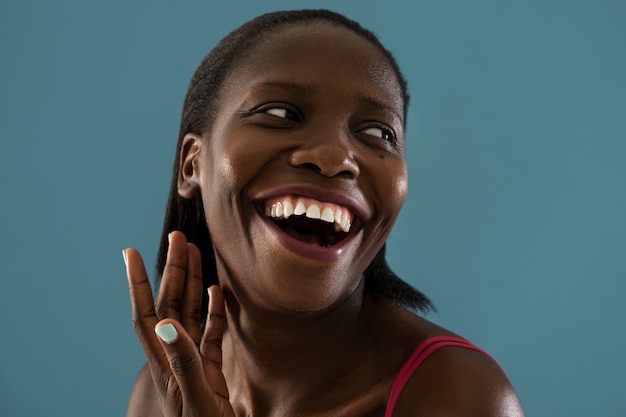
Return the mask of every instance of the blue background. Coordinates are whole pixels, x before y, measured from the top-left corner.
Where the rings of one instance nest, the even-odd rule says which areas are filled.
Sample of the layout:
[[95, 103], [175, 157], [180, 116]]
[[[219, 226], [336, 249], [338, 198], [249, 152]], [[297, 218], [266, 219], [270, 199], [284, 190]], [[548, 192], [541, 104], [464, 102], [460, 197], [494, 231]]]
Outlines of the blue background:
[[412, 96], [408, 132], [410, 197], [389, 243], [390, 261], [400, 275], [432, 297], [440, 312], [429, 317], [481, 345], [497, 358], [512, 379], [529, 416], [625, 416], [626, 373], [623, 293], [626, 289], [626, 1], [569, 1], [447, 0], [435, 1], [171, 1], [4, 1], [0, 6], [0, 318], [0, 415], [5, 416], [123, 416], [134, 377], [145, 359], [132, 330], [121, 248], [137, 246], [153, 266], [162, 222], [183, 97], [194, 68], [217, 41], [236, 26], [261, 13], [282, 8], [327, 7], [347, 14], [375, 31], [397, 57], [409, 81]]

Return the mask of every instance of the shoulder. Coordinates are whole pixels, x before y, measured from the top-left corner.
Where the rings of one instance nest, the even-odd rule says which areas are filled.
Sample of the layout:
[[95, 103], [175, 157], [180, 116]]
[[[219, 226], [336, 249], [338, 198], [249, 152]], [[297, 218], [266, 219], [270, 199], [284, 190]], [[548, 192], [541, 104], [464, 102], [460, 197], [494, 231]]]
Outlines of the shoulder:
[[158, 395], [153, 383], [151, 373], [148, 366], [144, 365], [138, 375], [131, 393], [127, 413], [127, 417], [158, 417], [163, 415], [160, 408]]
[[[501, 367], [489, 355], [462, 347], [447, 346], [435, 350], [421, 363], [410, 377], [401, 392], [393, 414], [394, 417], [415, 417], [419, 416], [438, 417], [471, 417], [524, 417], [523, 411], [513, 387]], [[379, 336], [379, 348], [391, 362], [394, 376], [419, 345], [436, 336], [456, 337], [458, 336], [437, 325], [402, 308], [377, 304], [375, 316], [378, 320], [375, 331]]]
[[523, 417], [524, 414], [514, 389], [504, 372], [493, 359], [482, 353], [460, 347], [443, 347], [428, 357], [411, 377], [400, 396], [393, 417], [412, 416], [443, 416]]

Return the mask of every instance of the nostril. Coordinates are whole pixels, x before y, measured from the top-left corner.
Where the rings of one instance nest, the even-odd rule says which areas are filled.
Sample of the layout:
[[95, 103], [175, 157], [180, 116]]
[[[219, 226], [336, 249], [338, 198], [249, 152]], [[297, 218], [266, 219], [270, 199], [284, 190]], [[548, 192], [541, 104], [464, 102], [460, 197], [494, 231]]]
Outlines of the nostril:
[[318, 173], [322, 173], [320, 172], [322, 171], [320, 167], [313, 163], [305, 163], [300, 165], [302, 166], [302, 167], [311, 169]]
[[355, 178], [359, 176], [359, 167], [357, 162], [350, 154], [349, 150], [337, 144], [319, 143], [296, 149], [292, 152], [289, 158], [289, 162], [292, 166], [297, 167], [310, 169], [319, 174], [329, 177], [333, 177], [338, 175]]

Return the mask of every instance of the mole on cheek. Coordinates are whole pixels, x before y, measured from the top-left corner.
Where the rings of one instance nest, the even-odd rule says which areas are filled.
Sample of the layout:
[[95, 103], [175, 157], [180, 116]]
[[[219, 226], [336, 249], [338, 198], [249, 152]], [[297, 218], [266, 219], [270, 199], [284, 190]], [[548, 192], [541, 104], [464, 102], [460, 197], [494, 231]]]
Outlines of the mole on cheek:
[[380, 154], [379, 155], [380, 160], [381, 159], [385, 159], [384, 155]]

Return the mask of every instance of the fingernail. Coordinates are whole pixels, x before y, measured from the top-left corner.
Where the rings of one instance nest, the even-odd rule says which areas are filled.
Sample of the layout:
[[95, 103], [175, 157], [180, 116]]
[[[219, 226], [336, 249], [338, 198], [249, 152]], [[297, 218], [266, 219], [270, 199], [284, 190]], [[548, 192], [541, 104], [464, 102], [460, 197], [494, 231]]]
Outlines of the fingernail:
[[155, 331], [158, 337], [166, 343], [170, 344], [177, 340], [178, 336], [178, 333], [175, 327], [170, 323], [165, 324], [155, 328]]
[[126, 249], [125, 249], [121, 251], [123, 252], [122, 253], [125, 265], [127, 266], [128, 262], [127, 263], [127, 258]]
[[168, 243], [171, 243], [171, 238], [172, 232], [170, 232], [167, 237], [168, 239]]

